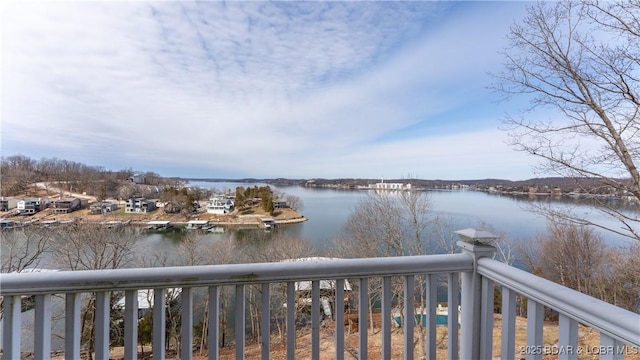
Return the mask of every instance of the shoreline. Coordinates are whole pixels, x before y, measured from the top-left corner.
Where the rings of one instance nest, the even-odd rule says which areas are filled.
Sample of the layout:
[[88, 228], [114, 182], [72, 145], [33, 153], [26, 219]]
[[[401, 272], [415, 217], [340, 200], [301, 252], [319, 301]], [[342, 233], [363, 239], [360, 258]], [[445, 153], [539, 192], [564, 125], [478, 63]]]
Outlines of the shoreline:
[[[150, 221], [168, 221], [175, 227], [184, 228], [190, 220], [208, 220], [210, 226], [231, 227], [251, 227], [262, 228], [262, 218], [271, 218], [276, 225], [294, 224], [309, 221], [305, 216], [291, 209], [280, 209], [272, 215], [265, 213], [259, 213], [241, 214], [233, 213], [225, 215], [210, 214], [205, 212], [196, 213], [191, 215], [177, 214], [166, 214], [160, 209], [147, 213], [124, 213], [123, 208], [111, 213], [94, 215], [89, 213], [87, 208], [64, 214], [55, 214], [48, 208], [32, 215], [20, 215], [13, 211], [4, 212], [0, 213], [0, 219], [14, 223], [16, 228], [32, 225], [62, 225], [72, 223], [102, 225], [120, 225], [147, 226]], [[8, 225], [7, 229], [12, 228]]]

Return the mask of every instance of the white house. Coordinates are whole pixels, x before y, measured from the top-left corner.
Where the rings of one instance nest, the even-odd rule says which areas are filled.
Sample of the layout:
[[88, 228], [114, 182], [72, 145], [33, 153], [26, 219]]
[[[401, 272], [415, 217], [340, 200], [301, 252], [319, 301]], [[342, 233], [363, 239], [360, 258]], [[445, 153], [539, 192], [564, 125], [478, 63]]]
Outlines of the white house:
[[230, 213], [234, 210], [234, 201], [230, 199], [227, 199], [219, 197], [213, 197], [209, 199], [206, 209], [207, 209], [207, 213], [213, 214], [217, 214], [222, 215]]
[[22, 199], [17, 202], [17, 208], [20, 214], [27, 214], [29, 215], [34, 214], [44, 209], [49, 206], [51, 200], [44, 198], [30, 198], [26, 199]]

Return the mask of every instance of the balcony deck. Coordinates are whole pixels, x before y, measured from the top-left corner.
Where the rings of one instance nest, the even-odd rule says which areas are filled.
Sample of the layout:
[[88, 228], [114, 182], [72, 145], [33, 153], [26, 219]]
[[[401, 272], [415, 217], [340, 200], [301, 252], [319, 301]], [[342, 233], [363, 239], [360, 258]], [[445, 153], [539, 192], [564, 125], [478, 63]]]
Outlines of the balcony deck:
[[[49, 358], [51, 353], [53, 295], [64, 295], [64, 353], [67, 360], [81, 357], [81, 308], [88, 294], [95, 294], [95, 358], [108, 360], [110, 345], [110, 318], [112, 294], [124, 292], [124, 359], [137, 359], [139, 309], [141, 305], [138, 290], [154, 289], [153, 309], [165, 309], [169, 292], [178, 288], [181, 307], [181, 344], [179, 354], [181, 359], [191, 359], [193, 355], [194, 329], [194, 293], [204, 287], [208, 296], [206, 316], [209, 324], [208, 344], [218, 344], [221, 332], [221, 288], [233, 287], [232, 305], [234, 309], [233, 324], [235, 329], [247, 329], [247, 308], [251, 300], [259, 309], [259, 328], [270, 329], [277, 307], [284, 315], [288, 359], [295, 359], [297, 318], [296, 307], [301, 303], [295, 282], [311, 282], [309, 316], [311, 359], [319, 359], [321, 354], [320, 340], [322, 315], [326, 316], [326, 284], [329, 279], [334, 285], [331, 299], [335, 338], [335, 359], [345, 359], [345, 312], [345, 278], [357, 289], [376, 287], [381, 314], [381, 347], [379, 353], [369, 354], [368, 319], [370, 304], [370, 291], [354, 291], [358, 322], [358, 348], [356, 352], [359, 359], [375, 358], [392, 359], [392, 310], [402, 309], [404, 319], [413, 317], [406, 309], [416, 309], [416, 299], [422, 299], [427, 321], [424, 354], [416, 355], [414, 321], [402, 321], [404, 359], [436, 358], [437, 277], [446, 279], [448, 304], [447, 323], [447, 359], [493, 359], [493, 326], [494, 292], [497, 284], [501, 290], [502, 328], [500, 359], [541, 359], [549, 353], [561, 359], [575, 359], [586, 350], [578, 344], [578, 323], [600, 332], [600, 345], [597, 350], [601, 359], [623, 359], [625, 354], [637, 352], [640, 345], [640, 315], [606, 303], [492, 259], [494, 247], [458, 242], [462, 252], [457, 254], [379, 258], [198, 266], [17, 274], [0, 274], [0, 280], [4, 311], [2, 345], [4, 359], [16, 359], [21, 357], [22, 302], [24, 296], [35, 296], [34, 355], [36, 359]], [[152, 345], [153, 359], [166, 359], [166, 311], [153, 311]], [[515, 349], [516, 294], [527, 299], [527, 346], [523, 349]], [[559, 313], [559, 342], [550, 347], [543, 339], [543, 315], [546, 307]], [[245, 359], [246, 331], [234, 331], [235, 359]], [[260, 333], [261, 359], [269, 359], [271, 354], [271, 333], [265, 331]], [[219, 359], [219, 346], [209, 346], [208, 359]], [[273, 302], [278, 285], [285, 305]], [[248, 297], [247, 289], [258, 289], [261, 297]], [[398, 293], [398, 279], [402, 287]]]

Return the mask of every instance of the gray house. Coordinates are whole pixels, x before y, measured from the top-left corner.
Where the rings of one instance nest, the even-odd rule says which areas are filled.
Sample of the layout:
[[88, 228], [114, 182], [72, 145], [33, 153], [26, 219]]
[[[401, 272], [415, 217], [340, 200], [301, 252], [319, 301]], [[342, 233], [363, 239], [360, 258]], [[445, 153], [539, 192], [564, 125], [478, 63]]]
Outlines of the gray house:
[[18, 199], [14, 198], [7, 198], [3, 197], [1, 198], [0, 199], [0, 212], [5, 212], [16, 208], [17, 206]]
[[140, 198], [130, 198], [126, 200], [125, 207], [125, 213], [146, 213], [157, 209], [155, 201], [139, 197]]
[[80, 199], [76, 198], [62, 198], [53, 201], [52, 204], [53, 212], [57, 214], [69, 213], [81, 209], [81, 203]]
[[146, 177], [142, 174], [135, 174], [129, 178], [130, 181], [137, 184], [145, 184], [147, 181]]
[[92, 204], [91, 204], [89, 208], [91, 214], [102, 214], [110, 212], [115, 211], [118, 209], [118, 204], [114, 202], [100, 202]]
[[274, 200], [273, 201], [273, 205], [275, 209], [282, 208], [288, 208], [289, 206], [286, 200], [282, 199], [276, 199]]

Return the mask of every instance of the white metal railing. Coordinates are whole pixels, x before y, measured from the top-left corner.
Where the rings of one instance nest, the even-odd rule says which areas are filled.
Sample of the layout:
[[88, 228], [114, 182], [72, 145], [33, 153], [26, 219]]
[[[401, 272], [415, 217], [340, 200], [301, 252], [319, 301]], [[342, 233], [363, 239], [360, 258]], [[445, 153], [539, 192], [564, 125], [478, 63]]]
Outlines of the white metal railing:
[[[558, 284], [488, 258], [482, 258], [477, 261], [478, 265], [477, 271], [487, 286], [492, 287], [492, 281], [502, 286], [502, 354], [503, 358], [514, 358], [516, 354], [513, 339], [515, 324], [515, 294], [523, 295], [528, 299], [527, 310], [527, 345], [525, 351], [528, 359], [542, 359], [544, 355], [551, 353], [561, 359], [576, 359], [579, 354], [600, 355], [600, 359], [622, 359], [625, 353], [632, 353], [640, 354], [640, 315], [615, 306]], [[544, 344], [542, 339], [544, 306], [559, 312], [559, 340], [557, 345], [550, 347]], [[578, 327], [579, 323], [600, 331], [600, 346], [578, 346]], [[625, 344], [631, 345], [632, 349], [625, 349]], [[493, 297], [493, 293], [487, 295]]]
[[[529, 298], [528, 312], [527, 345], [524, 350], [528, 359], [541, 359], [546, 350], [542, 337], [542, 313], [545, 306], [560, 313], [560, 341], [555, 349], [562, 349], [559, 358], [578, 358], [577, 323], [588, 325], [601, 333], [602, 359], [619, 359], [622, 355], [621, 346], [627, 345], [637, 349], [640, 344], [640, 315], [616, 307], [491, 259], [494, 248], [459, 242], [462, 254], [291, 262], [87, 271], [8, 274], [0, 274], [0, 294], [4, 298], [3, 344], [3, 359], [20, 358], [22, 296], [35, 294], [34, 356], [39, 359], [49, 358], [51, 349], [51, 299], [54, 294], [65, 294], [65, 313], [64, 352], [67, 359], [80, 358], [81, 296], [85, 293], [95, 293], [95, 359], [108, 359], [110, 338], [109, 327], [111, 293], [117, 291], [125, 292], [124, 325], [125, 359], [137, 359], [138, 319], [138, 289], [154, 289], [154, 309], [165, 309], [167, 288], [181, 288], [181, 359], [191, 359], [194, 322], [194, 288], [208, 288], [209, 359], [219, 359], [220, 288], [232, 285], [235, 289], [235, 329], [245, 329], [246, 286], [255, 284], [261, 287], [260, 324], [263, 329], [269, 329], [271, 320], [270, 283], [286, 283], [286, 329], [287, 359], [295, 359], [296, 343], [295, 282], [311, 280], [311, 355], [314, 360], [320, 358], [320, 280], [335, 280], [334, 316], [335, 324], [335, 359], [343, 359], [346, 348], [344, 318], [344, 279], [355, 280], [359, 289], [367, 289], [370, 279], [381, 278], [381, 359], [392, 359], [392, 277], [402, 277], [404, 286], [403, 307], [407, 320], [407, 309], [414, 309], [415, 275], [422, 275], [426, 278], [424, 289], [427, 324], [425, 343], [427, 359], [436, 359], [436, 274], [446, 274], [448, 287], [448, 359], [492, 359], [494, 284], [502, 286], [503, 328], [501, 358], [515, 359], [515, 293]], [[368, 325], [369, 295], [367, 291], [358, 291], [358, 357], [365, 360], [368, 355]], [[165, 359], [166, 321], [164, 311], [153, 311], [153, 359]], [[404, 321], [404, 359], [414, 359], [414, 321]], [[235, 331], [235, 358], [245, 359], [245, 331]], [[270, 357], [270, 331], [262, 331], [260, 337], [262, 359]], [[458, 300], [461, 310], [458, 314]]]

